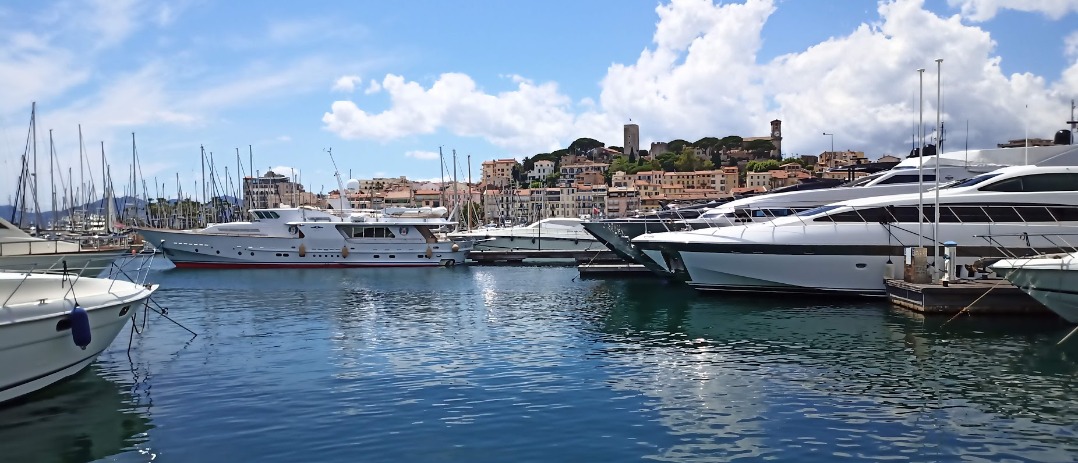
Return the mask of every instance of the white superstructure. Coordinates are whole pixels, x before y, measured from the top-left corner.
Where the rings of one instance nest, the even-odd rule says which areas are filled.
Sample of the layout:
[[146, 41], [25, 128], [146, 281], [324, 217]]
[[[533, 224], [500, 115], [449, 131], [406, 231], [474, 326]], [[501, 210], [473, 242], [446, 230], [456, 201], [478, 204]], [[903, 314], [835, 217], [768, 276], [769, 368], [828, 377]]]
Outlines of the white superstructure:
[[[904, 248], [921, 245], [937, 250], [944, 240], [958, 242], [957, 264], [968, 264], [983, 257], [1001, 257], [999, 248], [1014, 250], [1049, 247], [1049, 243], [1037, 242], [1035, 236], [1071, 231], [1078, 223], [1078, 167], [1045, 167], [1021, 166], [1000, 169], [939, 191], [940, 219], [937, 230], [931, 196], [923, 206], [924, 218], [918, 222], [919, 194], [874, 197], [837, 203], [764, 223], [718, 228], [641, 235], [631, 242], [669, 271], [686, 273], [690, 284], [699, 289], [809, 293], [828, 292], [876, 296], [884, 296], [883, 278], [891, 267], [902, 267]], [[985, 242], [982, 235], [1013, 235], [995, 243]]]
[[184, 231], [157, 229], [138, 229], [147, 243], [160, 250], [178, 267], [223, 268], [232, 267], [265, 268], [300, 267], [430, 266], [462, 264], [471, 248], [471, 242], [452, 242], [437, 235], [434, 230], [452, 225], [453, 221], [445, 220], [446, 208], [387, 208], [383, 210], [328, 210], [309, 207], [281, 207], [251, 210], [252, 221], [217, 224], [195, 231]]
[[455, 232], [448, 235], [451, 239], [476, 241], [474, 249], [478, 251], [541, 250], [602, 250], [606, 248], [584, 229], [582, 219], [557, 217], [544, 219], [524, 226], [502, 227], [488, 227], [467, 231]]

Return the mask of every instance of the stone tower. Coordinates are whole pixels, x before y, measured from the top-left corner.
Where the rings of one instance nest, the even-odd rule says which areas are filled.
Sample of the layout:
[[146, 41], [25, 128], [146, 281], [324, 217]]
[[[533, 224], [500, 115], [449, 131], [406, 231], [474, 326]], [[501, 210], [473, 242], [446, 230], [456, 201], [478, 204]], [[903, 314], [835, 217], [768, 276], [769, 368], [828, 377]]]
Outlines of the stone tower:
[[771, 129], [771, 140], [776, 150], [771, 155], [777, 159], [781, 159], [782, 155], [781, 140], [782, 142], [781, 127], [781, 120], [777, 120], [770, 121]]
[[629, 124], [624, 125], [624, 131], [623, 154], [627, 156], [631, 154], [639, 155], [639, 136], [640, 132], [638, 124]]

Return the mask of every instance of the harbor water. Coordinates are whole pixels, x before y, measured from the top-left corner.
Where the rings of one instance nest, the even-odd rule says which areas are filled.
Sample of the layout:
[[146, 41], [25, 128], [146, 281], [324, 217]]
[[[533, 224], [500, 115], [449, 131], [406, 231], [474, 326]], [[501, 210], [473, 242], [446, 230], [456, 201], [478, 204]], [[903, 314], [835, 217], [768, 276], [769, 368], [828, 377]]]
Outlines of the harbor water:
[[212, 462], [443, 462], [752, 461], [1074, 461], [1078, 456], [1078, 341], [1055, 345], [1072, 328], [1057, 320], [962, 316], [951, 322], [905, 313], [882, 302], [699, 294], [681, 285], [648, 279], [581, 279], [573, 267], [472, 267], [323, 270], [153, 270], [148, 280], [163, 285], [154, 297], [170, 317], [199, 334], [195, 337], [151, 311], [140, 334], [123, 333], [94, 365], [72, 379], [0, 409], [0, 460], [15, 462]]

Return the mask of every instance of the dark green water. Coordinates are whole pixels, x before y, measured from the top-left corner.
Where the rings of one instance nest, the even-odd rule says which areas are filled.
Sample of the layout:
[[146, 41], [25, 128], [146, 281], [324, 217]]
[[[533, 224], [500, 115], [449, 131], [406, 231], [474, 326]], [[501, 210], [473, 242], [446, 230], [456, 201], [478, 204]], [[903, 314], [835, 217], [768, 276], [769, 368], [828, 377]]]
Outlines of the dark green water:
[[155, 271], [150, 279], [163, 285], [155, 299], [170, 309], [169, 315], [201, 334], [195, 340], [154, 314], [144, 335], [135, 337], [129, 360], [125, 332], [89, 371], [24, 403], [0, 409], [0, 461], [325, 462], [388, 461], [755, 461], [1074, 461], [1078, 453], [1078, 341], [1054, 345], [1070, 329], [1059, 321], [964, 317], [945, 325], [870, 302], [709, 296], [682, 287], [644, 279], [580, 280], [572, 267], [461, 267], [429, 269], [193, 271]]

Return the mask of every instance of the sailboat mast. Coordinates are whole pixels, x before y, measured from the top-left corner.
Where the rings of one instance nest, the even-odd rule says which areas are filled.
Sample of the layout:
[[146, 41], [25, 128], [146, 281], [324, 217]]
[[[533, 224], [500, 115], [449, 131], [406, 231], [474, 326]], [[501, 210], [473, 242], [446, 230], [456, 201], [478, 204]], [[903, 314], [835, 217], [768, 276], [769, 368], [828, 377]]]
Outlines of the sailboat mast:
[[83, 136], [81, 130], [81, 123], [78, 127], [79, 142], [80, 176], [79, 196], [76, 201], [82, 205], [83, 215], [83, 220], [85, 220], [85, 205], [88, 201], [88, 192], [86, 188], [84, 174], [85, 170], [84, 165], [84, 145]]
[[935, 179], [936, 183], [934, 203], [933, 242], [934, 242], [933, 261], [933, 266], [936, 273], [940, 272], [937, 262], [939, 255], [939, 251], [940, 241], [938, 236], [940, 215], [939, 192], [939, 161], [942, 154], [943, 141], [942, 110], [941, 74], [942, 58], [935, 59], [937, 66], [937, 119], [936, 123], [937, 139], [935, 170]]
[[923, 232], [923, 177], [924, 143], [923, 110], [923, 76], [925, 69], [921, 68], [917, 70], [919, 75], [919, 118], [918, 127], [920, 138], [920, 145], [918, 149], [918, 190], [919, 194], [918, 201], [918, 248], [922, 248]]
[[32, 110], [32, 116], [31, 120], [33, 147], [32, 151], [33, 155], [33, 172], [31, 176], [33, 184], [33, 188], [32, 193], [34, 200], [35, 226], [39, 231], [41, 228], [41, 217], [39, 200], [38, 195], [38, 180], [36, 141], [36, 101]]
[[457, 190], [457, 165], [456, 154], [455, 149], [452, 151], [453, 155], [453, 201], [454, 205], [453, 210], [453, 219], [455, 222], [459, 222], [458, 218], [460, 211], [459, 212], [460, 202]]
[[472, 204], [474, 204], [472, 201], [472, 180], [471, 173], [472, 175], [471, 160], [470, 162], [471, 156], [470, 153], [467, 157], [468, 175], [468, 195], [469, 215], [466, 219], [466, 226], [469, 231], [471, 230], [471, 219], [470, 214], [474, 213]]
[[[53, 130], [49, 128], [50, 158], [50, 175], [51, 197], [50, 222], [55, 222], [56, 218], [57, 204], [55, 177], [55, 165], [54, 161], [55, 157], [55, 149], [53, 135]], [[48, 228], [53, 229], [54, 224]]]
[[442, 148], [440, 145], [439, 147], [440, 175], [439, 189], [440, 193], [440, 201], [443, 206], [446, 204], [445, 198], [445, 193], [444, 184], [445, 180], [444, 167], [444, 158], [442, 152]]

